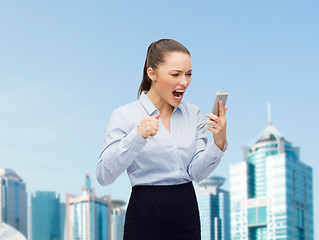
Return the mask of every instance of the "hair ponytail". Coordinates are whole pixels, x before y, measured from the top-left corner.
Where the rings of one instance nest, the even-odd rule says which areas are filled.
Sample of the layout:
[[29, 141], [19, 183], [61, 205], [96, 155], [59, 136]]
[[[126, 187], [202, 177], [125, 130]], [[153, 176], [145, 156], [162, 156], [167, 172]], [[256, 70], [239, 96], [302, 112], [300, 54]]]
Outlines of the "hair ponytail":
[[154, 69], [152, 70], [156, 70], [159, 65], [164, 62], [165, 53], [170, 52], [182, 52], [188, 54], [190, 57], [190, 53], [185, 46], [175, 40], [171, 39], [161, 39], [159, 40], [151, 43], [148, 48], [144, 66], [143, 74], [143, 78], [138, 91], [138, 99], [142, 92], [143, 91], [149, 91], [151, 87], [152, 81], [148, 76], [147, 71], [147, 69], [150, 67]]
[[147, 90], [145, 91], [149, 91], [151, 86], [152, 80], [148, 77], [147, 70], [148, 66], [147, 68], [147, 58], [146, 58], [144, 66], [143, 74], [143, 78], [138, 91], [138, 98], [141, 95], [142, 91]]

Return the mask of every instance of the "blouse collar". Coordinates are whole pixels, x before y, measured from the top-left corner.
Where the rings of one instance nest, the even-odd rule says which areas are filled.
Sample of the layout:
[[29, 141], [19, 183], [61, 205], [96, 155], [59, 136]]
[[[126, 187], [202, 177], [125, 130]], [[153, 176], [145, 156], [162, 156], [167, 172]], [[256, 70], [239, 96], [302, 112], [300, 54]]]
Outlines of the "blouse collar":
[[[144, 107], [148, 113], [149, 115], [153, 115], [153, 113], [157, 111], [158, 113], [158, 109], [156, 107], [152, 102], [146, 95], [149, 92], [144, 90], [141, 94], [139, 100]], [[180, 104], [176, 107], [175, 105], [173, 112], [173, 113], [178, 109], [180, 109], [182, 112], [182, 104]]]

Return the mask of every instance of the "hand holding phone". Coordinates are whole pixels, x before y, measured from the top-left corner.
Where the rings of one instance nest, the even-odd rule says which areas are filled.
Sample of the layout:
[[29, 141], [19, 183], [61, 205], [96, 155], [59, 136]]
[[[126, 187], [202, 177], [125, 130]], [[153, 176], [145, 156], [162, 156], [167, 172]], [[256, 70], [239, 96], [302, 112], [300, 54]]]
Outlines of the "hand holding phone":
[[212, 113], [217, 116], [219, 116], [219, 106], [218, 101], [221, 100], [223, 104], [223, 108], [225, 108], [226, 103], [228, 95], [228, 91], [218, 91], [216, 94], [215, 100], [214, 103], [212, 110]]
[[[225, 109], [226, 101], [228, 96], [228, 92], [226, 91], [220, 91], [216, 93], [216, 95], [213, 107], [212, 112], [205, 115], [210, 119], [206, 120], [206, 124], [208, 125], [207, 130], [211, 131], [213, 134], [213, 138], [216, 145], [219, 149], [223, 150], [226, 140], [226, 121], [225, 114], [228, 107], [226, 108]], [[219, 107], [223, 107], [224, 111], [221, 110], [222, 115], [220, 117], [219, 114]], [[221, 100], [221, 103], [219, 103], [219, 100]]]

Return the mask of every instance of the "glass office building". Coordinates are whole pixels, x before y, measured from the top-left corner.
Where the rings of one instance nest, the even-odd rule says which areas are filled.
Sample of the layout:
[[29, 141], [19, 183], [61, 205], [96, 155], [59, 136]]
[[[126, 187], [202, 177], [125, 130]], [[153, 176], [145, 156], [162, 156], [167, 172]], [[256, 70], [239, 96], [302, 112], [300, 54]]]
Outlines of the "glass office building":
[[61, 220], [64, 222], [60, 215], [61, 213], [61, 208], [60, 197], [56, 196], [56, 192], [36, 191], [35, 195], [31, 194], [31, 214], [32, 228], [31, 226], [32, 232], [32, 240], [61, 240], [65, 238], [63, 236], [64, 232], [62, 227]]
[[28, 233], [27, 230], [27, 197], [26, 186], [22, 179], [11, 169], [0, 169], [0, 222], [3, 222], [11, 226], [21, 232], [26, 238]]
[[112, 204], [111, 223], [111, 240], [123, 240], [124, 227], [125, 215], [126, 211], [121, 207], [125, 205], [125, 202], [121, 200], [112, 200]]
[[226, 191], [220, 188], [224, 183], [225, 179], [221, 177], [209, 177], [203, 181], [198, 184], [200, 188], [197, 192], [197, 197], [199, 208], [200, 214], [201, 228], [201, 232], [202, 240], [230, 240], [230, 201], [229, 192]]
[[66, 194], [66, 240], [103, 240], [110, 239], [110, 205], [111, 205], [109, 196], [99, 198], [94, 195], [94, 190], [91, 186], [91, 177], [88, 175], [86, 175], [85, 180], [85, 186], [82, 190], [82, 196], [77, 197], [70, 194]]
[[301, 162], [298, 147], [293, 146], [291, 142], [287, 141], [269, 121], [267, 128], [260, 134], [255, 142], [247, 147], [242, 147], [243, 161], [231, 165], [230, 172], [231, 212], [231, 239], [236, 240], [242, 239], [259, 240], [284, 240], [288, 239], [301, 240], [310, 240], [314, 239], [313, 226], [313, 190], [312, 168]]
[[65, 232], [66, 216], [66, 207], [65, 203], [61, 203], [60, 201], [60, 236], [62, 240], [66, 239], [65, 238]]

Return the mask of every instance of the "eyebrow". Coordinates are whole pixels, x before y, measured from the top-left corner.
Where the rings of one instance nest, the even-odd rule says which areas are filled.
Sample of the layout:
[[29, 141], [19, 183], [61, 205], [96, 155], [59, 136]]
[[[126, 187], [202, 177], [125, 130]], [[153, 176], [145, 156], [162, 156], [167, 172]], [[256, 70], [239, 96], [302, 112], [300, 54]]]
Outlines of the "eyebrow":
[[[184, 72], [181, 70], [177, 70], [179, 69], [175, 70], [174, 69], [170, 71]], [[186, 72], [188, 72], [192, 71], [192, 69], [191, 69]]]

